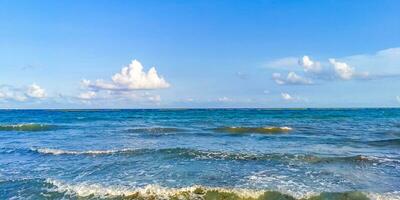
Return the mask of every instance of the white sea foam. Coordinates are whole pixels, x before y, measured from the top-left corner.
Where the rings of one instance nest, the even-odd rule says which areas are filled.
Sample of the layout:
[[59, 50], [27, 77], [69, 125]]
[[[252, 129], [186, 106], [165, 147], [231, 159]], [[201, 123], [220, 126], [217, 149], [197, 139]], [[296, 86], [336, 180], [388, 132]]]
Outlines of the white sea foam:
[[62, 181], [51, 179], [47, 179], [46, 182], [51, 184], [55, 186], [56, 191], [60, 192], [64, 192], [68, 194], [84, 197], [92, 195], [100, 197], [118, 196], [122, 196], [137, 195], [144, 198], [149, 197], [154, 197], [157, 199], [168, 199], [173, 196], [178, 196], [183, 193], [186, 193], [190, 195], [191, 199], [194, 199], [200, 195], [195, 192], [196, 189], [201, 188], [205, 191], [213, 190], [214, 191], [225, 192], [232, 193], [240, 197], [247, 198], [256, 198], [263, 194], [265, 191], [260, 190], [240, 189], [233, 189], [214, 187], [207, 187], [195, 185], [195, 186], [179, 188], [170, 188], [164, 187], [157, 185], [148, 185], [144, 187], [111, 186], [104, 186], [99, 184], [87, 183], [68, 184], [68, 183]]
[[130, 149], [112, 150], [95, 150], [81, 151], [65, 150], [57, 149], [43, 148], [40, 148], [36, 149], [32, 149], [32, 150], [43, 154], [62, 155], [83, 155], [81, 154], [96, 155], [107, 154], [122, 153], [132, 151], [134, 151], [134, 149]]
[[215, 130], [217, 131], [235, 133], [260, 133], [264, 134], [283, 133], [288, 132], [292, 130], [293, 130], [293, 128], [286, 126], [278, 127], [280, 126], [270, 126], [254, 127], [236, 126], [232, 126], [230, 127], [226, 127], [216, 128]]
[[366, 193], [367, 197], [368, 197], [372, 200], [400, 200], [400, 191], [396, 191], [394, 192], [378, 193], [374, 193], [368, 192]]
[[[53, 185], [55, 191], [65, 193], [71, 195], [76, 195], [82, 197], [93, 196], [102, 198], [106, 197], [135, 195], [145, 199], [147, 198], [156, 199], [169, 199], [172, 197], [178, 197], [185, 194], [189, 196], [190, 199], [198, 199], [202, 196], [195, 190], [201, 188], [204, 192], [209, 191], [216, 191], [234, 194], [242, 198], [256, 198], [264, 194], [265, 190], [257, 190], [237, 188], [232, 188], [210, 187], [195, 185], [190, 187], [174, 188], [163, 187], [158, 185], [149, 185], [142, 187], [118, 186], [106, 186], [94, 183], [76, 183], [72, 184], [53, 179], [47, 179], [46, 182]], [[377, 193], [365, 192], [364, 194], [372, 200], [400, 200], [400, 191], [396, 192], [384, 193]], [[314, 192], [307, 192], [300, 195], [289, 191], [282, 191], [278, 190], [279, 192], [288, 194], [300, 199], [310, 197], [319, 194]]]
[[[293, 128], [286, 126], [279, 127], [271, 126], [267, 126], [265, 127], [261, 127], [261, 129], [272, 130], [284, 130], [289, 131], [293, 129]], [[251, 129], [257, 129], [257, 127], [241, 127], [233, 126], [229, 128], [236, 129], [246, 128]]]

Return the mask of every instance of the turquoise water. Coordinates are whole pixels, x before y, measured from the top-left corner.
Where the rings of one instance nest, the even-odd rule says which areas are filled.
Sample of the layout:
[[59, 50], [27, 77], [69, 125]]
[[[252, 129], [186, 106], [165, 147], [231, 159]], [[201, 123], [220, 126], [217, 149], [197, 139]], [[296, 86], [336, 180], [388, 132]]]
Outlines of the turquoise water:
[[292, 110], [278, 109], [274, 110], [252, 109], [192, 109], [187, 110], [0, 110], [0, 199], [92, 199], [133, 197], [144, 198], [167, 199], [185, 192], [189, 194], [189, 198], [206, 198], [194, 189], [199, 188], [209, 191], [222, 191], [242, 197], [256, 197], [267, 191], [275, 191], [296, 198], [307, 198], [313, 196], [347, 192], [371, 199], [400, 199], [400, 109], [308, 109]]

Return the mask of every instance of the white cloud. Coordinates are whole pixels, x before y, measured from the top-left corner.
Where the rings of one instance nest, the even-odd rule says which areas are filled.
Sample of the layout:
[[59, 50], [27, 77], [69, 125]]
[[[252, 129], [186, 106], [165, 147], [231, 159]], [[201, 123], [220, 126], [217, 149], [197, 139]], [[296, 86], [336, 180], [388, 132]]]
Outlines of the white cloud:
[[400, 103], [400, 96], [396, 96], [396, 100]]
[[289, 93], [281, 93], [281, 96], [283, 100], [289, 101], [293, 101], [294, 100], [294, 96], [293, 98]]
[[317, 80], [323, 80], [327, 81], [336, 80], [369, 80], [385, 78], [394, 78], [400, 76], [400, 48], [391, 48], [379, 51], [373, 54], [361, 54], [338, 58], [331, 58], [326, 61], [322, 62], [312, 60], [309, 56], [306, 55], [298, 59], [297, 66], [301, 66], [307, 78], [302, 77], [299, 79], [298, 71], [294, 71], [293, 64], [293, 57], [286, 57], [268, 62], [271, 67], [277, 69], [292, 71], [294, 73], [289, 73], [290, 77], [282, 77], [281, 72], [273, 74], [273, 78], [277, 84], [309, 84], [310, 78]]
[[308, 102], [308, 99], [306, 98], [301, 97], [297, 96], [294, 96], [286, 92], [282, 92], [281, 94], [281, 98], [286, 101], [297, 102]]
[[400, 74], [400, 47], [398, 48], [391, 48], [379, 51], [373, 54], [362, 54], [344, 57], [339, 59], [345, 62], [352, 66], [356, 66], [360, 69], [364, 71], [369, 71], [373, 76], [380, 75], [380, 76], [385, 75], [396, 75]]
[[78, 97], [79, 98], [83, 100], [90, 100], [96, 97], [96, 92], [92, 91], [89, 91], [81, 93]]
[[309, 79], [302, 77], [294, 72], [289, 72], [287, 76], [285, 77], [284, 77], [279, 73], [273, 73], [272, 77], [276, 83], [281, 85], [285, 84], [302, 85], [312, 84], [313, 82]]
[[170, 87], [170, 84], [161, 76], [159, 76], [155, 68], [153, 67], [148, 70], [148, 72], [143, 71], [143, 67], [141, 63], [137, 60], [133, 60], [128, 66], [122, 68], [120, 72], [115, 74], [111, 78], [112, 82], [108, 82], [101, 80], [97, 80], [93, 82], [89, 80], [83, 80], [82, 84], [87, 87], [98, 90], [146, 90], [166, 88]]
[[299, 58], [298, 64], [303, 67], [305, 72], [317, 72], [321, 71], [321, 64], [319, 62], [313, 61], [308, 57], [310, 56], [303, 56], [300, 60]]
[[9, 100], [21, 102], [25, 101], [28, 99], [21, 89], [16, 88], [9, 86], [8, 86], [2, 85], [4, 86], [0, 86], [0, 99], [7, 100]]
[[30, 99], [41, 99], [46, 97], [47, 95], [44, 89], [42, 88], [38, 85], [34, 83], [26, 87], [22, 87], [20, 88], [7, 85], [1, 85], [0, 88], [0, 99], [8, 101], [15, 101], [22, 102], [27, 101]]
[[128, 101], [158, 103], [161, 101], [160, 95], [151, 94], [146, 91], [156, 89], [167, 88], [171, 85], [162, 77], [159, 75], [154, 67], [150, 68], [147, 72], [143, 70], [143, 67], [139, 61], [134, 60], [127, 66], [122, 68], [120, 72], [115, 74], [111, 77], [111, 81], [105, 81], [100, 79], [93, 81], [83, 79], [81, 83], [85, 91], [78, 95], [78, 98], [85, 101], [94, 100], [98, 102], [105, 101], [111, 101], [115, 102]]
[[344, 80], [349, 80], [354, 76], [355, 70], [354, 68], [349, 66], [348, 64], [343, 62], [339, 62], [334, 59], [330, 58], [332, 59], [329, 59], [330, 64], [333, 66], [335, 72], [338, 77]]
[[34, 83], [30, 85], [29, 85], [27, 90], [26, 95], [30, 97], [35, 98], [41, 99], [46, 97], [47, 95], [44, 89], [42, 88], [38, 85]]

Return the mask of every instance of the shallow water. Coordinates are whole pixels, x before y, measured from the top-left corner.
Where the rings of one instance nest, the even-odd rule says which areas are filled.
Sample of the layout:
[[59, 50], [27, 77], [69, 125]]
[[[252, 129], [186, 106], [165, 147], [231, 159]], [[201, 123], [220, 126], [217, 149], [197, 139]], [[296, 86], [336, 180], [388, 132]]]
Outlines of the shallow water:
[[172, 110], [0, 110], [0, 199], [96, 199], [100, 198], [165, 199], [171, 198], [192, 199], [226, 199], [249, 198], [274, 199], [306, 198], [319, 199], [400, 199], [400, 109], [304, 109], [298, 110], [230, 109]]

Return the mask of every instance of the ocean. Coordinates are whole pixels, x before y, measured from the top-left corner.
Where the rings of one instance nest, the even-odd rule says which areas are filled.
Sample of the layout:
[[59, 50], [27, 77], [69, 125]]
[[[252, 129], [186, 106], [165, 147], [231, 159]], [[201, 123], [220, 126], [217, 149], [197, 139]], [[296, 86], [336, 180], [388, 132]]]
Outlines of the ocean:
[[400, 199], [400, 109], [369, 109], [173, 109], [117, 110], [0, 110], [0, 199], [330, 199]]

